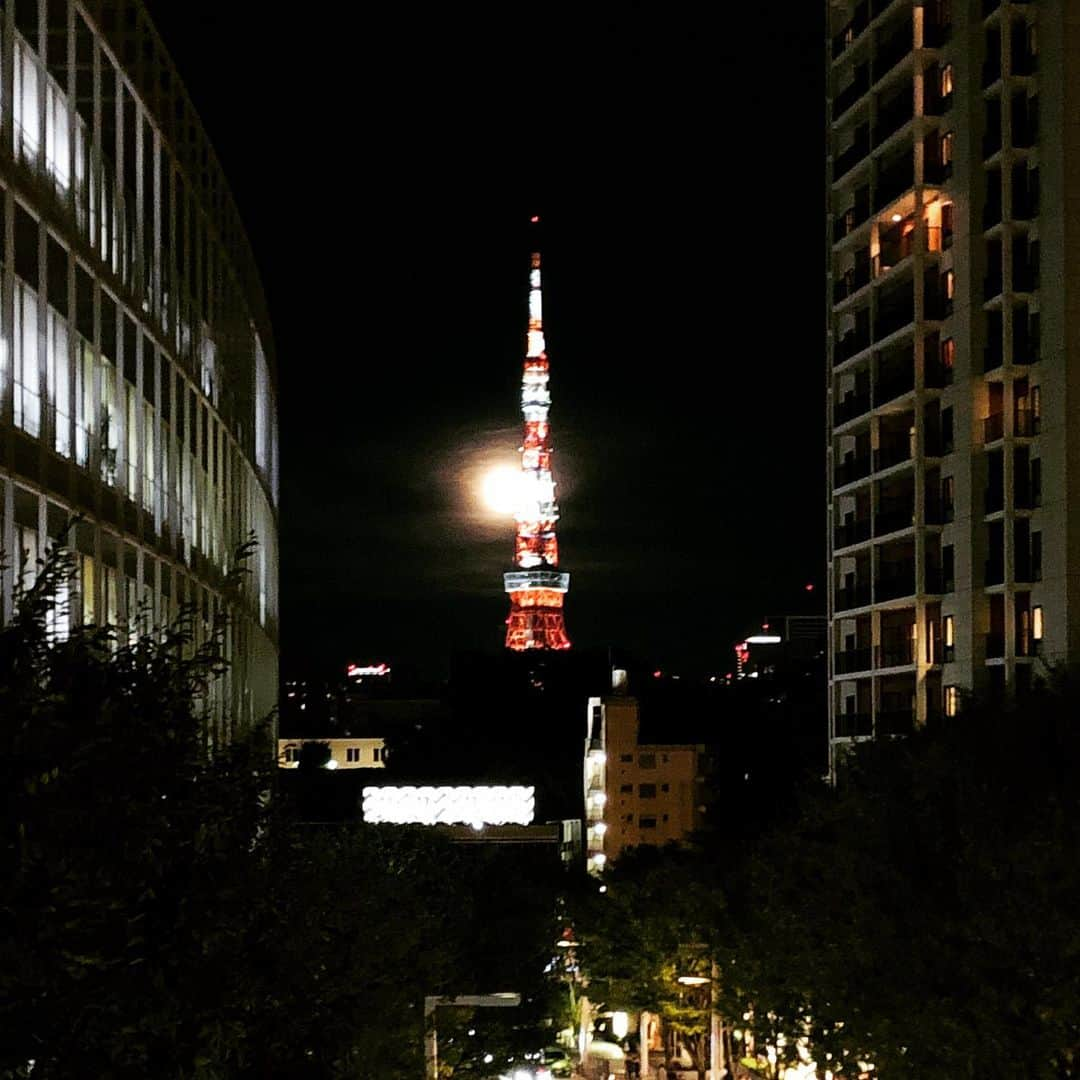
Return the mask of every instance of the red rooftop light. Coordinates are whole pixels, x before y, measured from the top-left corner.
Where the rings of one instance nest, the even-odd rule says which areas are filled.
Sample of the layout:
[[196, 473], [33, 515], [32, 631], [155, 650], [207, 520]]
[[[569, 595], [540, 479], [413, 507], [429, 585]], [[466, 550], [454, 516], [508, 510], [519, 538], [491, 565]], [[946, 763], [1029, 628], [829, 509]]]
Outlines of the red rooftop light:
[[538, 223], [540, 219], [538, 215], [533, 215], [530, 219], [531, 224], [532, 223]]

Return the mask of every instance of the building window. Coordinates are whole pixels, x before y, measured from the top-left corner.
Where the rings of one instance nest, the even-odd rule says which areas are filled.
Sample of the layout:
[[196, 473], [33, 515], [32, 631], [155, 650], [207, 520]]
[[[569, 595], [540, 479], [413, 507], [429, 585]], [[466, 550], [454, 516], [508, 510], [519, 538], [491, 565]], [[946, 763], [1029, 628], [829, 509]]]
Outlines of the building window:
[[641, 817], [639, 820], [639, 827], [642, 829], [655, 829], [657, 825], [657, 817]]
[[359, 762], [361, 758], [361, 749], [357, 747], [346, 748], [346, 762]]
[[667, 814], [663, 814], [662, 817], [662, 821], [666, 823], [667, 822], [669, 821], [669, 815]]
[[942, 453], [947, 454], [953, 452], [954, 448], [954, 431], [953, 412], [952, 405], [941, 410], [940, 418]]
[[942, 638], [944, 662], [952, 662], [955, 658], [955, 618], [953, 614], [948, 614], [943, 617], [943, 636]]
[[1035, 385], [1030, 388], [1029, 394], [1032, 434], [1038, 434], [1041, 426], [1041, 390], [1039, 385]]
[[942, 477], [941, 484], [941, 505], [943, 522], [953, 522], [955, 513], [955, 480], [953, 476]]
[[939, 88], [940, 96], [944, 99], [953, 93], [954, 85], [954, 69], [952, 63], [947, 63], [941, 67]]
[[663, 754], [661, 760], [663, 764], [668, 764], [669, 762], [669, 757], [667, 754]]
[[638, 790], [638, 797], [645, 799], [652, 799], [656, 797], [657, 791], [656, 783], [644, 783], [639, 785]]
[[942, 547], [942, 593], [949, 593], [955, 591], [955, 553], [953, 545], [947, 545]]
[[1041, 467], [1041, 458], [1034, 458], [1031, 462], [1031, 488], [1032, 502], [1033, 506], [1037, 507], [1041, 506], [1042, 500]]
[[654, 769], [656, 766], [656, 757], [655, 753], [643, 753], [639, 755], [638, 763], [641, 768], [646, 769]]
[[633, 790], [633, 783], [627, 783], [620, 786], [620, 793], [625, 794], [632, 794]]
[[384, 748], [377, 746], [373, 748], [373, 761], [378, 762], [385, 761], [386, 754]]
[[665, 793], [669, 793], [669, 784], [665, 783], [661, 785], [661, 792]]
[[622, 763], [633, 763], [633, 754], [623, 754], [619, 756]]
[[1041, 644], [1044, 636], [1044, 621], [1043, 608], [1040, 604], [1032, 608], [1032, 637], [1037, 651], [1041, 648]]
[[944, 707], [945, 715], [949, 717], [956, 717], [959, 707], [959, 692], [958, 687], [954, 685], [944, 687]]
[[1034, 531], [1031, 535], [1031, 581], [1042, 581], [1042, 542], [1041, 531]]
[[628, 823], [633, 823], [634, 817], [632, 813], [625, 816], [625, 821]]
[[941, 137], [940, 154], [941, 164], [947, 172], [951, 170], [954, 150], [955, 133], [951, 131], [944, 133]]

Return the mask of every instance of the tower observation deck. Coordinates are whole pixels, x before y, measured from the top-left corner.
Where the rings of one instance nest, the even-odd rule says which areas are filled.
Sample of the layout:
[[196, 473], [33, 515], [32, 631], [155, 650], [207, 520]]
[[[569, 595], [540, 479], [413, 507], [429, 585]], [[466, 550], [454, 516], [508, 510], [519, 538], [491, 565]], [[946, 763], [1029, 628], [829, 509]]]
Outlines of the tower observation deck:
[[569, 574], [558, 570], [558, 547], [555, 527], [559, 516], [551, 467], [549, 365], [543, 329], [541, 282], [541, 258], [538, 250], [531, 254], [527, 339], [522, 382], [523, 443], [521, 447], [521, 492], [516, 512], [515, 569], [504, 574], [505, 591], [510, 595], [511, 607], [507, 621], [506, 648], [516, 651], [537, 650], [565, 650], [571, 647], [564, 624], [563, 601], [569, 586]]

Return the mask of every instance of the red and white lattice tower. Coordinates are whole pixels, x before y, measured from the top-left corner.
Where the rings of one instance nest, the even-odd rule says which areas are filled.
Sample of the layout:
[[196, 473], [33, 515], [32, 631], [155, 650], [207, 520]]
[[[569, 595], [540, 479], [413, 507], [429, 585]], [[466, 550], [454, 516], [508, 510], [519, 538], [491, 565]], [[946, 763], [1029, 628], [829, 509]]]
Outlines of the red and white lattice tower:
[[506, 648], [516, 651], [537, 650], [565, 650], [571, 647], [564, 624], [563, 601], [569, 586], [569, 573], [559, 572], [556, 527], [558, 508], [555, 501], [555, 486], [551, 470], [549, 365], [543, 332], [540, 253], [534, 251], [531, 258], [527, 344], [522, 383], [522, 410], [524, 418], [524, 437], [521, 449], [521, 484], [516, 515], [515, 569], [504, 575], [505, 589], [512, 603], [507, 621]]

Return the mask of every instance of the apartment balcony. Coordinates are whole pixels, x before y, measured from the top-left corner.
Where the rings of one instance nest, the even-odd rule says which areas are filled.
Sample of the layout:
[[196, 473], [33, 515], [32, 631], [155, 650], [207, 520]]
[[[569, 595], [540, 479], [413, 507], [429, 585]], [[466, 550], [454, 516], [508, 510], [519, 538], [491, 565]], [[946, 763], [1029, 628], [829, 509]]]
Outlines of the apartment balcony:
[[1014, 489], [1013, 505], [1016, 510], [1032, 510], [1038, 507], [1038, 503], [1036, 500], [1030, 483], [1025, 480], [1018, 477]]
[[914, 503], [904, 500], [886, 504], [874, 517], [874, 536], [879, 537], [913, 527], [914, 522]]
[[875, 382], [874, 389], [874, 403], [878, 406], [883, 405], [914, 390], [914, 369], [897, 370], [881, 373]]
[[988, 416], [983, 419], [983, 443], [991, 443], [1004, 437], [1004, 412], [997, 412]]
[[1032, 413], [1031, 409], [1016, 409], [1014, 417], [1014, 435], [1018, 437], [1032, 438], [1039, 433], [1040, 418]]
[[924, 47], [934, 49], [943, 47], [951, 37], [951, 24], [944, 22], [929, 21], [924, 25], [923, 38]]
[[875, 646], [875, 669], [909, 666], [915, 663], [915, 643], [909, 638], [898, 638], [898, 639]]
[[870, 17], [868, 1], [864, 0], [855, 9], [852, 20], [832, 39], [832, 56], [834, 60], [838, 58], [856, 42], [869, 25]]
[[901, 710], [879, 710], [876, 716], [876, 731], [879, 736], [898, 735], [910, 735], [914, 729], [915, 717], [913, 712], [910, 708]]
[[833, 119], [836, 120], [869, 91], [870, 84], [869, 69], [868, 65], [862, 64], [855, 70], [853, 81], [837, 94], [833, 100]]
[[871, 535], [871, 518], [867, 518], [846, 522], [836, 527], [834, 531], [834, 547], [838, 549], [848, 547], [869, 540]]
[[868, 327], [851, 331], [836, 342], [834, 349], [834, 364], [839, 365], [870, 346], [870, 335]]
[[982, 16], [984, 19], [995, 12], [1000, 7], [1002, 0], [982, 0]]
[[985, 374], [995, 370], [1003, 365], [1004, 361], [1004, 356], [1003, 347], [999, 344], [984, 347], [983, 354], [983, 370]]
[[861, 394], [849, 393], [834, 407], [834, 424], [838, 426], [870, 411], [871, 401], [869, 391]]
[[834, 672], [838, 675], [867, 671], [871, 670], [871, 651], [869, 647], [838, 651], [834, 654]]
[[984, 160], [994, 157], [1002, 149], [1001, 131], [999, 126], [995, 126], [984, 133], [982, 140], [982, 152]]
[[989, 301], [1001, 295], [1003, 291], [1003, 279], [1001, 271], [998, 270], [989, 274], [984, 278], [983, 289], [984, 301]]
[[932, 358], [927, 361], [924, 371], [924, 378], [925, 386], [929, 389], [942, 389], [952, 385], [953, 381], [953, 369], [951, 365], [946, 365], [936, 358]]
[[914, 48], [912, 24], [908, 21], [889, 37], [880, 43], [873, 60], [873, 81], [877, 82], [903, 59], [912, 52]]
[[1037, 267], [1025, 265], [1014, 265], [1012, 289], [1017, 293], [1028, 293], [1036, 291], [1039, 286], [1039, 272]]
[[869, 606], [871, 602], [871, 593], [869, 585], [863, 584], [836, 589], [834, 612], [844, 611]]
[[856, 137], [855, 141], [834, 160], [834, 182], [843, 177], [868, 156], [870, 149], [869, 133], [864, 129]]
[[1036, 124], [1026, 122], [1022, 124], [1013, 126], [1011, 142], [1014, 149], [1030, 149], [1036, 146], [1038, 139], [1038, 132]]
[[901, 98], [890, 103], [881, 110], [872, 131], [872, 143], [875, 147], [879, 146], [894, 134], [914, 119], [914, 111], [912, 93], [909, 88]]
[[1036, 75], [1038, 71], [1038, 55], [1026, 51], [1013, 52], [1011, 56], [1011, 74], [1019, 77], [1028, 77]]
[[834, 470], [834, 487], [838, 488], [855, 482], [869, 476], [871, 471], [871, 458], [869, 454], [862, 457], [846, 459]]
[[863, 186], [855, 192], [853, 205], [835, 218], [833, 229], [833, 237], [834, 243], [838, 243], [866, 222], [870, 215], [870, 199], [868, 186]]
[[988, 558], [984, 565], [984, 585], [987, 587], [993, 587], [1004, 583], [1004, 560], [1002, 556]]
[[1004, 658], [1005, 654], [1005, 637], [1003, 632], [993, 632], [985, 634], [985, 654], [987, 659], [995, 659]]
[[954, 517], [954, 509], [952, 504], [946, 504], [939, 498], [928, 494], [925, 499], [924, 510], [924, 520], [927, 525], [941, 525], [952, 521]]
[[910, 439], [905, 438], [886, 443], [873, 451], [873, 457], [874, 471], [879, 472], [912, 459]]
[[1001, 224], [1003, 219], [1002, 206], [999, 195], [996, 199], [987, 201], [984, 205], [982, 217], [983, 230], [987, 231]]
[[925, 593], [931, 595], [943, 595], [955, 591], [955, 578], [944, 574], [940, 567], [927, 566], [925, 577]]
[[873, 204], [875, 212], [883, 209], [914, 185], [914, 173], [913, 158], [907, 158], [899, 165], [879, 174], [875, 184]]
[[871, 736], [873, 732], [871, 713], [866, 712], [861, 713], [837, 713], [834, 718], [835, 738], [847, 738], [865, 736]]
[[834, 304], [839, 304], [865, 286], [870, 282], [870, 268], [868, 263], [848, 269], [845, 273], [834, 281], [833, 292], [833, 298]]
[[1004, 495], [1002, 486], [999, 484], [984, 489], [984, 514], [989, 515], [1000, 512], [1004, 509]]
[[914, 307], [912, 302], [911, 304], [901, 304], [880, 311], [874, 323], [874, 339], [878, 341], [914, 322]]
[[983, 62], [981, 72], [982, 88], [985, 89], [991, 86], [1000, 79], [1002, 75], [1000, 57], [990, 57]]
[[1031, 193], [1016, 193], [1014, 190], [1011, 220], [1020, 222], [1031, 221], [1038, 217], [1039, 211], [1039, 198], [1037, 194]]
[[914, 561], [911, 560], [883, 570], [876, 580], [874, 594], [875, 602], [883, 602], [915, 595], [915, 584]]

